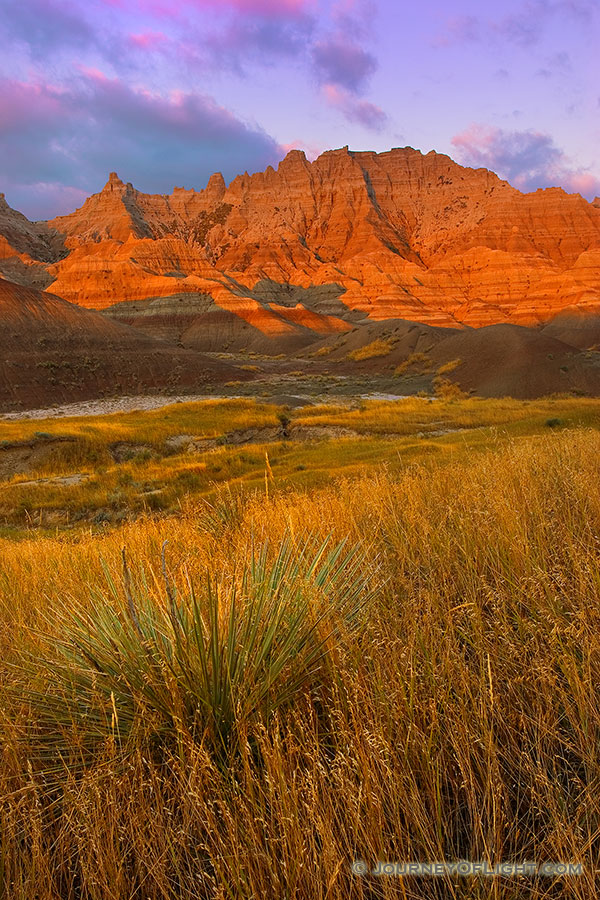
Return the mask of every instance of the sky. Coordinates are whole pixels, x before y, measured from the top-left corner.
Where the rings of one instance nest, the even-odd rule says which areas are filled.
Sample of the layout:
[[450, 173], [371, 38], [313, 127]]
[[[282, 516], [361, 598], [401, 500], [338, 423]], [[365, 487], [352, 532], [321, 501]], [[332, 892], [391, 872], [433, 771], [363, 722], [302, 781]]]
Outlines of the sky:
[[311, 160], [325, 150], [349, 145], [351, 150], [383, 150], [406, 146], [446, 153], [462, 164], [492, 169], [523, 191], [557, 185], [591, 199], [600, 194], [600, 0], [418, 0], [71, 0], [0, 0], [0, 187], [10, 205], [36, 220], [74, 211], [88, 195], [101, 189], [111, 170], [147, 193], [170, 193], [174, 186], [202, 189], [213, 172], [221, 171], [228, 182], [244, 171], [252, 173], [278, 163], [290, 149], [303, 149]]

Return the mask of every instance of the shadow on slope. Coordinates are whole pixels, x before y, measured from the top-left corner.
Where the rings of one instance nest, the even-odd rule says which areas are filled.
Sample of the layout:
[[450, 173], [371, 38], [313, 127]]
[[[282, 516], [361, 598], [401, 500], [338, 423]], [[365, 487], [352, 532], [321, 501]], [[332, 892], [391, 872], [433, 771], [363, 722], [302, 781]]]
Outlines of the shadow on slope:
[[500, 324], [483, 327], [462, 329], [440, 328], [402, 320], [394, 320], [359, 326], [346, 335], [317, 342], [308, 350], [331, 372], [375, 374], [382, 373], [412, 374], [429, 375], [432, 387], [436, 376], [449, 378], [463, 389], [481, 396], [495, 397], [508, 396], [526, 399], [557, 393], [600, 395], [600, 353], [583, 352], [574, 346], [547, 333], [545, 328], [541, 330], [510, 324]]
[[171, 346], [94, 312], [80, 308], [54, 295], [25, 287], [0, 279], [0, 409], [7, 410], [109, 396], [168, 390], [195, 391], [211, 383], [232, 379], [245, 380], [250, 376], [218, 361], [207, 359], [193, 352]]

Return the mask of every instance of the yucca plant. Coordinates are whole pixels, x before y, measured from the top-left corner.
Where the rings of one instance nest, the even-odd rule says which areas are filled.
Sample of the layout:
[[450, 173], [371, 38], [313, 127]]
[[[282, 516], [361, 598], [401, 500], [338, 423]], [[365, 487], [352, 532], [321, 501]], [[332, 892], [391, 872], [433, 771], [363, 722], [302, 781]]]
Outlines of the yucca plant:
[[140, 737], [156, 745], [181, 740], [204, 742], [219, 756], [231, 750], [241, 729], [246, 733], [292, 701], [300, 690], [318, 685], [331, 639], [352, 624], [369, 595], [361, 553], [307, 538], [300, 545], [287, 537], [273, 555], [267, 545], [255, 551], [237, 575], [208, 576], [201, 591], [188, 578], [184, 592], [177, 591], [168, 576], [163, 556], [164, 597], [157, 601], [143, 572], [134, 579], [123, 554], [123, 583], [120, 587], [107, 569], [109, 593], [95, 593], [91, 603], [68, 605], [53, 610], [53, 635], [21, 665], [20, 676], [37, 677], [38, 687], [25, 689], [32, 707], [38, 745], [50, 754], [67, 754], [73, 766], [73, 748], [79, 748], [83, 759], [109, 738], [122, 752]]

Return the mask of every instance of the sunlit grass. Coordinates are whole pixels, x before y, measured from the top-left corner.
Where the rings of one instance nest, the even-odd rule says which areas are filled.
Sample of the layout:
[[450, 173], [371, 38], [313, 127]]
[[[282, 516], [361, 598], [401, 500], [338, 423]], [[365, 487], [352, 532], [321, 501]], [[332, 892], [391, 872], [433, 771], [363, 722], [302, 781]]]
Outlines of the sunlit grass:
[[18, 668], [36, 720], [32, 741], [48, 771], [54, 769], [57, 759], [73, 759], [72, 732], [77, 732], [77, 755], [84, 766], [110, 741], [126, 757], [141, 743], [173, 748], [181, 741], [207, 745], [216, 756], [226, 758], [239, 749], [238, 738], [268, 724], [274, 713], [290, 705], [302, 690], [318, 690], [325, 673], [329, 645], [354, 621], [369, 597], [364, 575], [365, 563], [355, 551], [313, 540], [294, 541], [287, 535], [272, 555], [266, 542], [258, 552], [254, 547], [239, 573], [210, 573], [202, 583], [178, 585], [168, 575], [163, 546], [162, 563], [163, 596], [159, 602], [149, 589], [147, 572], [132, 573], [124, 552], [122, 579], [106, 569], [106, 588], [96, 587], [90, 596], [52, 606], [50, 628], [60, 632], [60, 639], [52, 638], [43, 649], [24, 650]]
[[[99, 535], [84, 532], [0, 542], [0, 678], [8, 690], [1, 709], [2, 874], [14, 898], [106, 900], [246, 897], [344, 900], [372, 896], [442, 898], [595, 897], [598, 856], [597, 794], [600, 739], [600, 556], [600, 481], [597, 476], [600, 436], [594, 427], [547, 427], [543, 421], [533, 435], [476, 432], [479, 449], [458, 450], [454, 435], [409, 440], [435, 449], [398, 466], [362, 471], [309, 490], [277, 487], [278, 449], [268, 448], [273, 478], [246, 491], [236, 481], [222, 486], [209, 499], [184, 497], [177, 513], [161, 519], [150, 513]], [[214, 753], [221, 741], [199, 713], [197, 729], [184, 704], [185, 677], [175, 660], [179, 651], [160, 561], [165, 539], [168, 582], [177, 588], [175, 616], [193, 608], [189, 585], [196, 585], [206, 635], [211, 634], [206, 573], [220, 582], [218, 636], [242, 635], [213, 646], [244, 652], [244, 633], [230, 630], [230, 585], [241, 585], [252, 560], [264, 552], [263, 585], [275, 570], [290, 602], [275, 615], [301, 610], [293, 566], [276, 564], [280, 546], [305, 547], [309, 536], [313, 549], [325, 540], [357, 549], [355, 578], [368, 587], [358, 629], [343, 628], [329, 640], [322, 675], [301, 679], [288, 703], [244, 714], [246, 687], [251, 697], [261, 667], [245, 670], [249, 682], [221, 680], [217, 698], [239, 688], [221, 708], [235, 733], [235, 753]], [[555, 881], [386, 880], [353, 876], [350, 863], [359, 857], [372, 866], [378, 860], [582, 861], [583, 876]], [[100, 734], [88, 742], [90, 698], [103, 709]], [[130, 591], [142, 634], [135, 631], [123, 573], [123, 546], [131, 575]], [[156, 729], [155, 696], [170, 710], [169, 727]], [[335, 441], [296, 452], [331, 452]], [[103, 658], [93, 646], [103, 622]], [[61, 655], [65, 678], [51, 667]], [[277, 589], [262, 595], [276, 606]], [[344, 618], [332, 602], [333, 622]]]
[[97, 444], [104, 445], [120, 441], [134, 441], [159, 446], [170, 436], [182, 433], [201, 436], [214, 437], [235, 429], [276, 424], [276, 408], [250, 399], [212, 400], [189, 403], [180, 403], [149, 411], [136, 411], [103, 415], [12, 421], [0, 421], [0, 441], [13, 441], [30, 439], [38, 433], [54, 435], [73, 435]]
[[386, 356], [392, 351], [393, 347], [392, 341], [388, 339], [376, 339], [368, 344], [349, 352], [348, 359], [359, 361], [377, 357]]
[[342, 408], [331, 405], [325, 405], [299, 410], [295, 421], [304, 424], [318, 423], [351, 428], [357, 431], [402, 434], [445, 427], [463, 428], [489, 426], [520, 426], [524, 429], [542, 428], [549, 417], [560, 417], [564, 426], [581, 425], [600, 426], [600, 401], [596, 399], [574, 398], [524, 401], [511, 399], [490, 399], [472, 398], [446, 402], [435, 398], [412, 397], [393, 402], [386, 402], [365, 400], [359, 409]]
[[[69, 528], [106, 527], [147, 512], [177, 515], [182, 502], [193, 496], [210, 499], [221, 485], [228, 483], [249, 490], [265, 488], [265, 452], [269, 454], [271, 472], [267, 480], [271, 491], [297, 487], [314, 490], [343, 475], [354, 477], [384, 467], [393, 474], [416, 462], [428, 467], [459, 460], [512, 439], [544, 435], [547, 431], [600, 426], [600, 401], [575, 398], [531, 401], [462, 399], [453, 401], [416, 397], [393, 402], [365, 401], [357, 408], [326, 405], [293, 410], [245, 401], [215, 401], [171, 406], [160, 412], [117, 414], [91, 419], [67, 419], [54, 424], [61, 434], [71, 436], [71, 441], [54, 445], [52, 458], [4, 482], [0, 498], [0, 522], [15, 529], [41, 528]], [[240, 445], [223, 443], [205, 451], [187, 452], [185, 444], [178, 449], [169, 444], [169, 439], [183, 434], [224, 439], [224, 435], [243, 429], [257, 432], [253, 441]], [[282, 440], [261, 444], [261, 427], [280, 429], [282, 423], [332, 429], [317, 441]], [[2, 424], [12, 439], [28, 437], [33, 426], [30, 422]], [[122, 462], [114, 461], [113, 444], [130, 441], [132, 449]], [[359, 433], [359, 438], [336, 437], [337, 427]], [[71, 475], [82, 476], [80, 482], [64, 484], [55, 479]]]

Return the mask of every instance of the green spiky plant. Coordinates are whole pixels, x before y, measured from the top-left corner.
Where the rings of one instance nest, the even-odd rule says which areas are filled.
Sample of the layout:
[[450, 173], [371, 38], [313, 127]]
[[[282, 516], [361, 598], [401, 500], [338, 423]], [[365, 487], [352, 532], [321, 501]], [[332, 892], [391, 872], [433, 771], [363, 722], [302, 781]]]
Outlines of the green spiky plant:
[[359, 552], [308, 539], [298, 543], [287, 536], [273, 555], [267, 545], [252, 553], [242, 571], [227, 577], [208, 576], [201, 594], [188, 579], [184, 593], [177, 591], [167, 573], [163, 551], [163, 602], [157, 601], [143, 572], [134, 580], [123, 552], [123, 586], [118, 586], [106, 570], [112, 603], [103, 595], [95, 595], [90, 603], [53, 609], [53, 635], [22, 663], [39, 685], [28, 692], [35, 725], [35, 741], [45, 755], [74, 766], [74, 752], [83, 761], [107, 740], [122, 753], [142, 739], [154, 746], [181, 741], [204, 742], [218, 757], [233, 751], [237, 734], [246, 734], [294, 700], [300, 690], [318, 685], [333, 638], [354, 622], [369, 593], [364, 575], [364, 560]]

